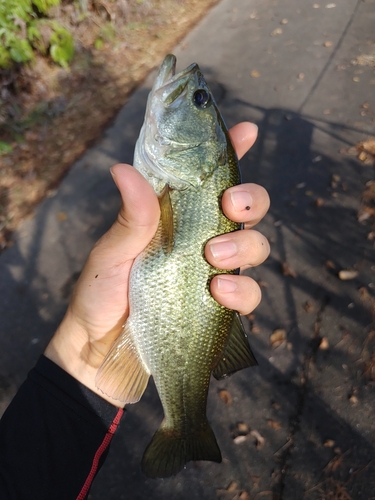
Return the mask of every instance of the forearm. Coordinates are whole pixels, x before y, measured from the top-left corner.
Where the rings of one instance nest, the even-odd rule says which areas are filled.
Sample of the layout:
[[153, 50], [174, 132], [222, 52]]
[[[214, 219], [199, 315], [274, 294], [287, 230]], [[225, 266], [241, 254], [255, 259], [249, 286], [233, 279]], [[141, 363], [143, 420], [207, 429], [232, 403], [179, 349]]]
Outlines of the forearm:
[[16, 395], [0, 422], [0, 498], [7, 500], [24, 500], [34, 498], [45, 500], [52, 498], [55, 500], [84, 499], [98, 470], [104, 459], [112, 436], [124, 411], [113, 406], [81, 384], [45, 357], [42, 357]]

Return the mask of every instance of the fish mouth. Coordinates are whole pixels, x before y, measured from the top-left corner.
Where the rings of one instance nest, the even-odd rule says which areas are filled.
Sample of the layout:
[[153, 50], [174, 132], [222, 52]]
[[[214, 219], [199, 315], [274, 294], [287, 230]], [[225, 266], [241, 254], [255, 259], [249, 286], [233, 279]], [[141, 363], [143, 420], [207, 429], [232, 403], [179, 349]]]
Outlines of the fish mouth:
[[192, 74], [199, 70], [198, 64], [194, 63], [187, 67], [187, 68], [176, 74], [176, 57], [172, 54], [168, 54], [165, 58], [160, 68], [153, 87], [153, 93], [157, 92], [161, 94], [164, 101], [172, 94], [175, 94], [178, 89], [182, 92], [186, 85], [191, 74]]

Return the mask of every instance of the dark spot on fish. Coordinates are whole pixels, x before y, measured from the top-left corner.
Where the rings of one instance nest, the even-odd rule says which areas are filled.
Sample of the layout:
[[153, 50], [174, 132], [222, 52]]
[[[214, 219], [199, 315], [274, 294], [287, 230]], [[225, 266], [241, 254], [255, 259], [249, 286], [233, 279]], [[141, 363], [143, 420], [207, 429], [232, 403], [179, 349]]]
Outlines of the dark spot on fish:
[[245, 208], [246, 210], [250, 210], [251, 207], [250, 206], [246, 206]]
[[98, 273], [95, 277], [95, 280], [98, 276]]

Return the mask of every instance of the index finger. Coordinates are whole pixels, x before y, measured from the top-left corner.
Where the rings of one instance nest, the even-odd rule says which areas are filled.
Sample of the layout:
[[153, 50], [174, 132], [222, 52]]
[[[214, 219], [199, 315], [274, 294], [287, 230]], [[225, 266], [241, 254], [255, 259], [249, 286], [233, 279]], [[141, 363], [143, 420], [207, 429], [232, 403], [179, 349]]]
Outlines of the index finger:
[[248, 122], [243, 122], [236, 125], [229, 130], [230, 139], [235, 149], [237, 155], [239, 159], [250, 149], [256, 140], [258, 133], [258, 128], [255, 124]]
[[264, 217], [268, 210], [270, 205], [270, 201], [268, 193], [262, 186], [252, 183], [246, 183], [240, 185], [234, 186], [228, 189], [223, 193], [222, 200], [222, 208], [225, 215], [232, 221], [245, 223], [245, 227], [249, 228], [255, 225]]

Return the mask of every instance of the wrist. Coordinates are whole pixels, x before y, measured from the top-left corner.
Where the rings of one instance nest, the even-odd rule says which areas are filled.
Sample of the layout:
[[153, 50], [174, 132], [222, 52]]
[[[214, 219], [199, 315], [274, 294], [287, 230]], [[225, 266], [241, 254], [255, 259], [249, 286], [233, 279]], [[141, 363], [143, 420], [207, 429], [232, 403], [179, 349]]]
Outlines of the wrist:
[[104, 394], [98, 390], [95, 384], [95, 379], [97, 371], [104, 357], [98, 353], [95, 354], [86, 331], [74, 318], [69, 309], [65, 316], [45, 350], [44, 355], [81, 383], [97, 394], [101, 397], [115, 406], [120, 407], [124, 406], [121, 402], [113, 399]]

